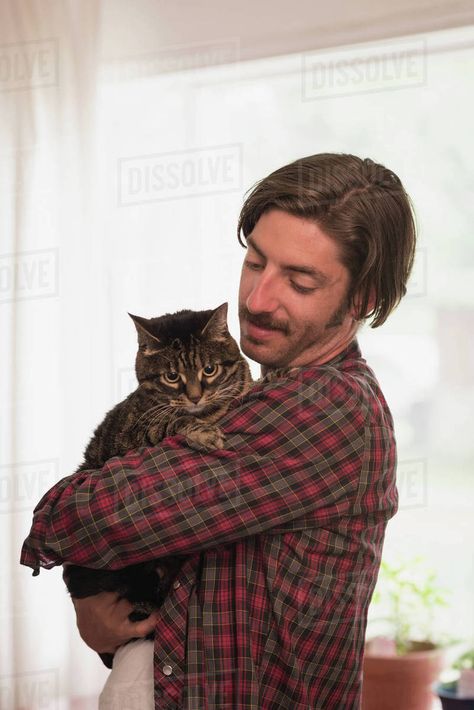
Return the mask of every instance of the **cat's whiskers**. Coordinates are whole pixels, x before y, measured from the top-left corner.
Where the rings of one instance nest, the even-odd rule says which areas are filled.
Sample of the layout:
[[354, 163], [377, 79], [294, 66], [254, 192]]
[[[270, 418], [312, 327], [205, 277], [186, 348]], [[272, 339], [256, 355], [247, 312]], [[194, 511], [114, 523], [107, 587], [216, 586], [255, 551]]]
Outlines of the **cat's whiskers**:
[[[160, 426], [165, 421], [169, 424], [172, 419], [175, 426], [178, 425], [180, 419], [186, 420], [186, 413], [182, 413], [178, 411], [171, 417], [168, 410], [157, 414], [151, 418], [148, 424], [148, 428], [152, 427]], [[146, 443], [147, 437], [147, 432], [145, 429], [142, 434], [142, 442]]]
[[138, 418], [137, 423], [144, 419], [148, 418], [148, 417], [153, 415], [155, 412], [160, 411], [165, 411], [169, 410], [169, 406], [166, 402], [164, 403], [160, 403], [148, 408], [142, 415]]
[[233, 398], [238, 395], [243, 395], [241, 382], [231, 383], [222, 387], [211, 400], [212, 404], [219, 403], [223, 403]]
[[161, 413], [165, 415], [169, 414], [171, 409], [168, 402], [155, 405], [147, 410], [137, 419], [132, 428], [134, 429], [139, 426], [142, 422], [146, 423], [148, 419], [152, 419], [156, 413]]
[[148, 421], [146, 423], [146, 427], [142, 430], [141, 437], [141, 441], [146, 444], [147, 442], [147, 433], [149, 428], [159, 426], [165, 421], [169, 422], [171, 418], [169, 410], [169, 407], [165, 406], [167, 407], [163, 407], [163, 411], [155, 411], [160, 409], [159, 407], [155, 407], [147, 412], [148, 417]]

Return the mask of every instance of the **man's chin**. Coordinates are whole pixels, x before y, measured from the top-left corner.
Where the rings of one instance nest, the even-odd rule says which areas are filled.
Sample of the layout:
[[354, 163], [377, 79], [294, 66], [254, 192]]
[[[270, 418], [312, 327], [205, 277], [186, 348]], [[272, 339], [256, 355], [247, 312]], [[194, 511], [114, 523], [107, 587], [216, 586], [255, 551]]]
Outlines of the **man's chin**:
[[264, 345], [264, 344], [258, 341], [255, 341], [246, 335], [241, 335], [240, 340], [240, 348], [244, 355], [257, 362], [260, 363], [262, 362], [261, 357], [265, 357], [265, 355], [269, 356], [268, 349]]
[[280, 363], [281, 359], [269, 345], [260, 341], [256, 341], [248, 336], [241, 336], [240, 341], [240, 348], [244, 355], [254, 361], [269, 368], [282, 366]]

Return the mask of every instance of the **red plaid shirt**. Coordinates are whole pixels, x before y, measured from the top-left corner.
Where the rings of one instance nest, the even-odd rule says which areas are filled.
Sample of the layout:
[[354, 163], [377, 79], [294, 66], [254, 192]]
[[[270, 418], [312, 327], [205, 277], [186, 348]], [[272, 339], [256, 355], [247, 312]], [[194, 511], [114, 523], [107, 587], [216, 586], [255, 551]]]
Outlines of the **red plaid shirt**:
[[155, 708], [208, 710], [354, 710], [360, 703], [361, 668], [367, 611], [377, 576], [386, 524], [397, 508], [393, 420], [376, 380], [355, 342], [343, 353], [325, 365], [296, 368], [283, 377], [265, 377], [223, 421], [227, 448], [203, 455], [188, 448], [181, 437], [168, 438], [157, 447], [141, 449], [108, 461], [102, 470], [79, 472], [62, 480], [46, 493], [35, 510], [33, 524], [22, 550], [21, 564], [50, 568], [66, 561], [85, 566], [116, 568], [176, 553], [190, 555], [160, 612], [155, 643]]

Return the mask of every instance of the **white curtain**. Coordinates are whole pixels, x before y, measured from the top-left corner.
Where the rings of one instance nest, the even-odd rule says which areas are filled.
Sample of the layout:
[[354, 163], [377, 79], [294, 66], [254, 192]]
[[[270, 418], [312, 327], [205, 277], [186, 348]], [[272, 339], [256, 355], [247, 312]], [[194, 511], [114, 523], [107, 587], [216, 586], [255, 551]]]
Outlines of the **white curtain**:
[[[108, 83], [106, 66], [100, 83], [99, 51], [103, 4], [87, 0], [12, 0], [0, 6], [0, 302], [1, 336], [0, 548], [1, 554], [0, 640], [0, 710], [44, 708], [84, 710], [94, 708], [107, 671], [97, 656], [83, 644], [75, 626], [75, 616], [58, 568], [34, 578], [18, 562], [21, 544], [29, 529], [34, 505], [54, 482], [75, 470], [93, 430], [110, 407], [136, 386], [133, 367], [137, 335], [126, 311], [151, 316], [185, 307], [204, 308], [218, 305], [236, 294], [240, 250], [233, 236], [242, 183], [241, 147], [226, 145], [201, 151], [192, 93], [197, 75], [166, 79], [143, 92], [141, 84]], [[166, 171], [184, 170], [189, 185], [149, 208], [134, 207], [146, 176], [134, 155], [168, 152]], [[201, 202], [195, 171], [217, 171], [217, 195]], [[205, 217], [212, 220], [225, 225], [218, 241], [205, 234]], [[130, 113], [145, 118], [152, 102], [155, 121], [133, 126]], [[235, 303], [231, 324], [236, 332]]]
[[100, 663], [79, 639], [60, 574], [42, 575], [41, 582], [18, 564], [18, 554], [36, 500], [58, 478], [75, 469], [80, 457], [75, 432], [88, 423], [90, 403], [101, 360], [105, 360], [102, 289], [95, 226], [95, 103], [99, 17], [97, 2], [11, 0], [0, 4], [0, 382], [1, 389], [0, 502], [1, 598], [0, 605], [0, 707], [4, 710], [15, 708], [70, 707], [69, 697], [93, 695], [105, 676]]

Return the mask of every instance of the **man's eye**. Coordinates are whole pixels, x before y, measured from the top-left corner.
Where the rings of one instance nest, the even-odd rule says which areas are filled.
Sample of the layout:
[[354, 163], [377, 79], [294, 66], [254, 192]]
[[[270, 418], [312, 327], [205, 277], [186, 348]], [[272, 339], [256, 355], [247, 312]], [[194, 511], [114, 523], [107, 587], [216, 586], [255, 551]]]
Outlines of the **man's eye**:
[[294, 290], [299, 293], [304, 294], [309, 294], [313, 293], [316, 289], [315, 287], [305, 287], [300, 285], [295, 282], [291, 281], [291, 285]]
[[260, 269], [263, 268], [262, 265], [256, 262], [249, 261], [248, 259], [244, 262], [246, 266], [246, 267], [250, 269], [255, 271]]

